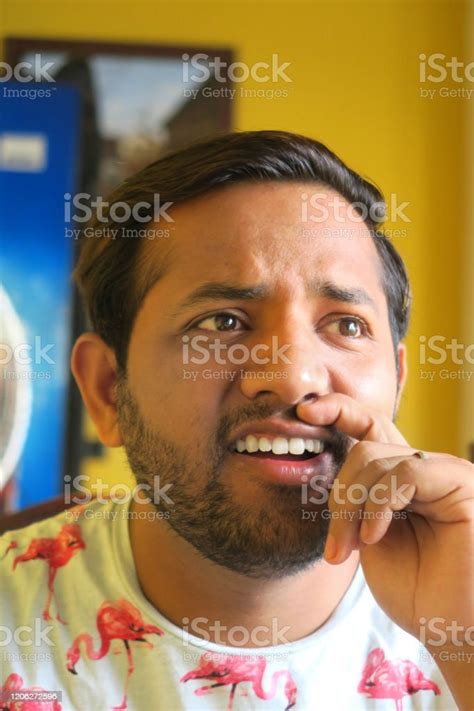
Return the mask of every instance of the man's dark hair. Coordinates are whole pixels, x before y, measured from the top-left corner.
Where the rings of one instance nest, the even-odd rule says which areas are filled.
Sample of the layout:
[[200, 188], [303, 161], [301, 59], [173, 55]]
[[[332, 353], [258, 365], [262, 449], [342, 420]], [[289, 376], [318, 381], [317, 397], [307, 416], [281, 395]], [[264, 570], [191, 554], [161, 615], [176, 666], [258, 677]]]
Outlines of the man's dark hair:
[[[390, 326], [395, 349], [406, 333], [409, 318], [410, 296], [408, 277], [400, 255], [379, 228], [383, 219], [384, 198], [377, 188], [348, 167], [331, 151], [321, 143], [306, 137], [282, 131], [254, 131], [229, 134], [193, 145], [159, 159], [125, 181], [108, 199], [109, 206], [119, 202], [127, 203], [131, 208], [142, 200], [153, 206], [155, 194], [159, 194], [160, 203], [171, 202], [174, 206], [223, 186], [245, 182], [255, 183], [280, 181], [311, 182], [333, 189], [358, 211], [370, 231], [381, 260], [383, 284], [387, 301]], [[109, 218], [106, 223], [97, 220], [97, 215], [88, 226], [101, 236], [83, 237], [79, 258], [73, 275], [81, 293], [93, 328], [114, 351], [120, 368], [125, 372], [128, 346], [134, 321], [143, 300], [153, 283], [142, 278], [143, 266], [140, 256], [145, 246], [143, 239], [123, 236], [126, 230], [139, 231], [145, 224], [132, 218], [118, 224]], [[117, 230], [115, 239], [112, 230]]]

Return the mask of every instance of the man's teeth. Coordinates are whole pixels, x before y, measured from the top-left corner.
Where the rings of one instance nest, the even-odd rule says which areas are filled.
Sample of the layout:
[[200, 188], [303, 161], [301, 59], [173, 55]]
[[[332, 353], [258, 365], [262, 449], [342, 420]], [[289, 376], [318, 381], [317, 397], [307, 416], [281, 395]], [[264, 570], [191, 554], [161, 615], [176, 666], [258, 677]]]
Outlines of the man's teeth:
[[235, 447], [238, 453], [271, 452], [277, 455], [289, 454], [296, 455], [302, 455], [305, 451], [317, 454], [322, 452], [324, 448], [324, 444], [322, 440], [314, 439], [292, 438], [276, 437], [272, 439], [265, 437], [257, 437], [253, 435], [249, 435], [242, 439], [237, 440]]

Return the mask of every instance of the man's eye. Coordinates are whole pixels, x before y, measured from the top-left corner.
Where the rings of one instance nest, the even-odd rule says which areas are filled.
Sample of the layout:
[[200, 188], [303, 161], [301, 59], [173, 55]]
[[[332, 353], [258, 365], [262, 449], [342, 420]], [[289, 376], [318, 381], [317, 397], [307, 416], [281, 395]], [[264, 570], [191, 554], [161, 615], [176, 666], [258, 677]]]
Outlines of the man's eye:
[[226, 332], [236, 330], [242, 326], [241, 320], [236, 316], [230, 313], [220, 313], [207, 317], [194, 325], [196, 327], [204, 330]]
[[349, 338], [358, 338], [367, 335], [368, 330], [366, 324], [358, 318], [350, 317], [342, 317], [328, 324], [325, 329], [331, 333]]

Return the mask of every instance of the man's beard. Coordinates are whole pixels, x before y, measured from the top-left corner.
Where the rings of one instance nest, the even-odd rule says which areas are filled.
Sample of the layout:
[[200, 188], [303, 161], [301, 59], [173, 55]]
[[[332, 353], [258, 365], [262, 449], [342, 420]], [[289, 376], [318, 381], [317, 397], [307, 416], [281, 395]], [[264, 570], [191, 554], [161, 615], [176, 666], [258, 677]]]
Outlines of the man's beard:
[[[230, 455], [226, 444], [231, 431], [247, 422], [256, 421], [277, 415], [287, 421], [298, 422], [294, 408], [278, 409], [266, 402], [255, 403], [241, 408], [235, 413], [223, 417], [214, 440], [192, 449], [202, 455], [194, 460], [188, 455], [186, 446], [165, 438], [147, 426], [129, 389], [126, 377], [122, 376], [118, 378], [117, 391], [119, 424], [128, 460], [138, 484], [146, 484], [149, 492], [154, 492], [154, 477], [159, 476], [159, 486], [162, 490], [168, 484], [167, 496], [173, 502], [168, 504], [164, 496], [153, 502], [153, 495], [148, 496], [157, 511], [168, 512], [166, 523], [204, 557], [235, 572], [254, 578], [268, 579], [285, 577], [304, 570], [322, 558], [329, 525], [328, 515], [320, 515], [327, 510], [327, 502], [318, 506], [316, 516], [304, 518], [301, 486], [286, 486], [264, 481], [259, 482], [262, 495], [257, 500], [251, 496], [245, 504], [237, 500], [222, 472], [223, 462]], [[349, 437], [332, 428], [327, 428], [331, 436], [325, 447], [332, 452], [334, 469], [338, 473], [346, 458], [352, 442]]]

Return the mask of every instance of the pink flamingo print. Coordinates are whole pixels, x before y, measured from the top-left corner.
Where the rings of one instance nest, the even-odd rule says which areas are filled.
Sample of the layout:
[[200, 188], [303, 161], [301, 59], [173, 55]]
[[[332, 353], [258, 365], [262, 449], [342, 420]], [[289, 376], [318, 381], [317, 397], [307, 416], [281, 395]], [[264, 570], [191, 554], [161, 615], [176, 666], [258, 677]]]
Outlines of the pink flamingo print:
[[412, 661], [397, 659], [390, 661], [386, 660], [383, 650], [375, 647], [369, 654], [357, 689], [358, 693], [365, 694], [368, 698], [394, 699], [396, 711], [402, 711], [403, 707], [402, 699], [406, 695], [412, 695], [421, 690], [432, 690], [436, 696], [441, 694], [440, 690], [436, 683], [424, 677], [420, 669]]
[[[23, 554], [16, 556], [13, 562], [13, 571], [17, 564], [23, 562], [37, 559], [46, 560], [48, 564], [48, 595], [43, 614], [43, 619], [50, 620], [49, 610], [54, 593], [54, 581], [58, 568], [66, 565], [73, 556], [80, 550], [86, 547], [81, 535], [81, 530], [78, 523], [63, 525], [56, 537], [48, 538], [38, 538], [31, 540], [27, 550]], [[7, 548], [2, 558], [6, 556], [10, 550], [18, 548], [18, 542], [12, 541]], [[66, 624], [58, 612], [57, 618], [61, 623]]]
[[45, 691], [40, 687], [23, 687], [23, 680], [21, 676], [15, 673], [11, 673], [7, 678], [1, 689], [1, 694], [0, 701], [2, 710], [11, 711], [62, 711], [62, 706], [58, 701], [40, 700], [17, 700], [7, 701], [7, 694], [14, 692], [21, 692], [30, 693]]
[[144, 639], [144, 635], [149, 634], [163, 635], [165, 633], [158, 627], [145, 624], [139, 610], [127, 600], [120, 599], [115, 602], [104, 602], [100, 607], [97, 614], [96, 623], [101, 643], [99, 649], [94, 652], [92, 636], [86, 633], [81, 634], [76, 638], [67, 652], [67, 670], [76, 675], [75, 666], [80, 658], [80, 643], [84, 642], [87, 657], [92, 660], [99, 660], [108, 653], [112, 640], [123, 640], [128, 660], [128, 667], [123, 698], [120, 706], [112, 707], [120, 711], [127, 708], [127, 697], [129, 680], [134, 669], [133, 660], [129, 642], [132, 641], [143, 642], [147, 648], [153, 648], [153, 644]]
[[208, 686], [203, 686], [195, 690], [195, 695], [202, 695], [210, 692], [213, 688], [230, 685], [231, 689], [227, 707], [227, 711], [231, 711], [236, 690], [238, 684], [245, 682], [250, 682], [253, 690], [258, 698], [268, 700], [274, 697], [280, 677], [286, 678], [284, 690], [288, 703], [284, 710], [287, 711], [295, 705], [297, 688], [288, 670], [280, 670], [273, 673], [270, 689], [265, 693], [262, 685], [263, 677], [266, 666], [266, 661], [264, 657], [247, 657], [239, 655], [228, 655], [206, 652], [201, 657], [198, 667], [183, 676], [181, 682], [198, 679], [203, 679], [215, 682]]

